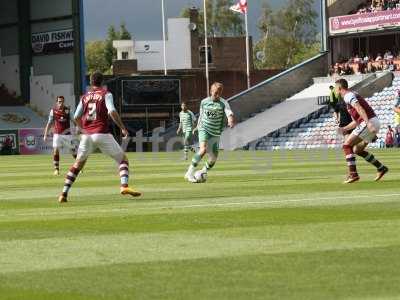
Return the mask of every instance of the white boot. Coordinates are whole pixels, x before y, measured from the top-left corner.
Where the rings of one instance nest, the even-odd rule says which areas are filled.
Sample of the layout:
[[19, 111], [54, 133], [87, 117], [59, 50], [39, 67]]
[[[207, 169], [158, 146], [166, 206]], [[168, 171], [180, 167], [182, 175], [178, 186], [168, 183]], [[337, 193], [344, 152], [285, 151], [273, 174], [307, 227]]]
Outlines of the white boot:
[[193, 165], [190, 165], [184, 177], [184, 179], [190, 180], [190, 179], [194, 178], [195, 168]]

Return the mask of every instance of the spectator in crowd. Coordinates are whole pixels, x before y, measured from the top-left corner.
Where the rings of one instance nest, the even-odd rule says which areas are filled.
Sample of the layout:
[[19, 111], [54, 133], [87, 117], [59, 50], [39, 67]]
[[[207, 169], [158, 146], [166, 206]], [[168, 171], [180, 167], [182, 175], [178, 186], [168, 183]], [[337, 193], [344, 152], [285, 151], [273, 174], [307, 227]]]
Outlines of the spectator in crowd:
[[386, 133], [386, 134], [385, 142], [386, 148], [393, 148], [394, 142], [394, 132], [390, 125], [388, 125], [388, 129]]
[[352, 68], [351, 68], [349, 63], [346, 63], [341, 71], [340, 75], [342, 76], [345, 75], [350, 75], [354, 74], [354, 72]]
[[384, 10], [384, 0], [373, 0], [372, 4], [371, 11], [376, 12], [376, 11], [380, 11]]
[[338, 76], [367, 73], [372, 73], [378, 71], [396, 71], [400, 58], [392, 53], [397, 53], [397, 49], [392, 51], [388, 50], [384, 53], [384, 58], [379, 52], [375, 59], [373, 55], [367, 54], [366, 56], [362, 55], [361, 56], [357, 55], [349, 59], [346, 59], [341, 57], [336, 64], [332, 65], [329, 74], [332, 76], [340, 75]]
[[389, 9], [399, 9], [400, 7], [400, 0], [391, 0], [389, 3]]
[[396, 67], [397, 66], [395, 66], [393, 61], [390, 61], [389, 64], [389, 71], [395, 71]]
[[361, 63], [362, 61], [362, 60], [359, 56], [357, 53], [353, 59], [353, 63]]
[[342, 74], [342, 69], [339, 65], [339, 63], [337, 63], [331, 67], [329, 71], [329, 75], [332, 76], [340, 76], [341, 72]]
[[400, 147], [400, 127], [397, 127], [395, 133], [395, 143], [396, 147]]
[[400, 4], [400, 0], [373, 0], [368, 2], [371, 4], [367, 5], [369, 4], [360, 5], [356, 13], [359, 14], [367, 13], [372, 12], [376, 12], [380, 11], [387, 10], [397, 9], [399, 4]]
[[367, 70], [366, 68], [367, 73], [374, 73], [376, 70], [375, 66], [373, 64], [370, 60], [367, 64]]
[[382, 64], [382, 70], [385, 70], [383, 71], [388, 70], [389, 70], [389, 65], [387, 61], [385, 59]]
[[396, 96], [394, 104], [394, 108], [393, 109], [395, 114], [395, 118], [394, 122], [395, 122], [396, 129], [400, 129], [400, 90], [396, 92]]
[[382, 137], [380, 137], [377, 139], [378, 147], [380, 148], [384, 148], [385, 146], [385, 142]]
[[388, 50], [387, 50], [384, 55], [384, 59], [387, 60], [393, 60], [394, 57], [393, 56], [392, 52]]

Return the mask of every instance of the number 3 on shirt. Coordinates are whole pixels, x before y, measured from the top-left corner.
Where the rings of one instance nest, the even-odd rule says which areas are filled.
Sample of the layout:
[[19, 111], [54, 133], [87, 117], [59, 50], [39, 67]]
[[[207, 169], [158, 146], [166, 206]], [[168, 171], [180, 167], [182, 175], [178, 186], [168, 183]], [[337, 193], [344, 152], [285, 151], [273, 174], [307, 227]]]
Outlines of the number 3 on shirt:
[[92, 121], [96, 120], [97, 116], [96, 107], [96, 102], [92, 102], [88, 104], [88, 115], [87, 119], [88, 121]]

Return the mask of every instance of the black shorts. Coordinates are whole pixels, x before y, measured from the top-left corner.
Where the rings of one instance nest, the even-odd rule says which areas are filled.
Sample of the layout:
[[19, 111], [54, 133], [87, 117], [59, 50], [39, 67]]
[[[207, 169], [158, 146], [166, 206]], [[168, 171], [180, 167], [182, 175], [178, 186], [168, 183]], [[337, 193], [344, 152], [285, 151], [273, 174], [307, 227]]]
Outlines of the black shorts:
[[[349, 129], [351, 130], [348, 130], [344, 132], [343, 131], [343, 135], [347, 135], [351, 134], [354, 129]], [[342, 128], [348, 125], [349, 123], [346, 124], [344, 123], [345, 124], [341, 123], [340, 122], [339, 127]]]

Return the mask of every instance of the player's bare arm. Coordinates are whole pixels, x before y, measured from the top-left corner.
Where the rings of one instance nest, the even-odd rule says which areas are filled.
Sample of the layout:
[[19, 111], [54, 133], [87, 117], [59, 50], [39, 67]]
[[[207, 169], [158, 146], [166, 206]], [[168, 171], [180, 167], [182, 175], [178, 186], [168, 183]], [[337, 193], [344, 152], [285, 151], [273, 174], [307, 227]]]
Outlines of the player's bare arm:
[[82, 129], [82, 124], [81, 117], [78, 117], [73, 119], [75, 124], [76, 124], [76, 125], [79, 131], [80, 130]]
[[228, 116], [228, 125], [231, 129], [232, 128], [235, 126], [235, 119], [233, 114], [232, 114]]
[[400, 113], [400, 107], [394, 107], [394, 112], [398, 113], [399, 115]]
[[176, 133], [179, 134], [181, 132], [182, 128], [182, 124], [180, 121], [179, 126]]
[[199, 119], [198, 120], [196, 125], [192, 131], [193, 134], [197, 131], [201, 121], [201, 116], [202, 112], [200, 111]]
[[114, 122], [120, 129], [122, 133], [123, 136], [126, 137], [129, 135], [128, 131], [123, 123], [121, 118], [117, 111], [113, 110], [115, 111], [111, 111], [109, 114], [111, 118]]
[[339, 115], [337, 112], [333, 112], [333, 115], [337, 124], [341, 123], [340, 122]]
[[48, 141], [47, 140], [48, 133], [50, 128], [52, 127], [52, 123], [48, 122], [45, 128], [43, 138], [44, 142]]
[[376, 134], [377, 132], [377, 130], [374, 125], [370, 122], [367, 114], [365, 110], [359, 103], [355, 103], [353, 106], [361, 117], [366, 123], [368, 128], [371, 132]]
[[347, 125], [343, 127], [338, 127], [339, 132], [343, 134], [343, 132], [345, 132], [355, 129], [357, 126], [357, 122], [353, 120], [352, 122]]

